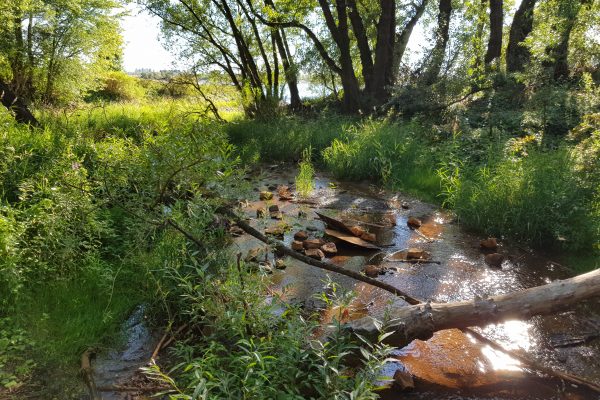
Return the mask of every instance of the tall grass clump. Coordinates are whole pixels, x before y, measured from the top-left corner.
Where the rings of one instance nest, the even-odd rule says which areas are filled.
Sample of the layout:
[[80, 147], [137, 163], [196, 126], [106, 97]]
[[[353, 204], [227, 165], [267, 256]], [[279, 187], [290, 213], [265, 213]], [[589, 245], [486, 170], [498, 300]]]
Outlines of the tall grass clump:
[[357, 180], [369, 179], [378, 181], [388, 186], [414, 193], [418, 193], [429, 199], [433, 199], [439, 192], [440, 182], [432, 166], [436, 164], [424, 133], [425, 128], [416, 122], [394, 123], [384, 121], [368, 120], [351, 126], [345, 130], [342, 137], [334, 139], [331, 145], [323, 151], [323, 164], [339, 178]]
[[505, 157], [496, 164], [473, 167], [464, 166], [451, 172], [444, 170], [441, 175], [444, 183], [446, 205], [454, 210], [462, 223], [469, 227], [494, 235], [510, 237], [515, 240], [542, 247], [559, 245], [564, 248], [576, 250], [591, 250], [599, 238], [598, 231], [600, 220], [593, 212], [594, 193], [581, 186], [581, 178], [574, 169], [573, 153], [564, 146], [559, 149], [550, 151], [539, 149], [531, 149], [525, 157]]
[[308, 197], [313, 191], [315, 187], [314, 176], [314, 168], [312, 162], [312, 149], [313, 148], [309, 147], [303, 151], [302, 155], [302, 159], [299, 164], [299, 170], [298, 174], [295, 179], [296, 189], [299, 194], [303, 197]]
[[347, 125], [351, 124], [353, 120], [349, 117], [332, 115], [327, 117], [305, 118], [286, 116], [268, 121], [258, 120], [246, 120], [236, 121], [226, 126], [226, 130], [232, 143], [238, 147], [243, 158], [248, 161], [260, 159], [267, 161], [286, 161], [299, 160], [304, 149], [311, 146], [317, 154], [331, 144], [332, 140], [340, 136]]

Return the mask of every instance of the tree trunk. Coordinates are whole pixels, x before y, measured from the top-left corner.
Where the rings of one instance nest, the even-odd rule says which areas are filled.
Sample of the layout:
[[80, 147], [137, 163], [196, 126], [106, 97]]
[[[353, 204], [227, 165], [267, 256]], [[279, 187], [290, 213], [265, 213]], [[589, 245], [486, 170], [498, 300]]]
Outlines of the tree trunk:
[[[436, 331], [453, 328], [465, 328], [473, 326], [481, 326], [510, 319], [526, 319], [536, 315], [554, 314], [569, 309], [590, 298], [600, 296], [600, 269], [565, 280], [559, 280], [546, 285], [483, 299], [450, 303], [429, 303], [403, 307], [392, 310], [389, 316], [392, 322], [388, 327], [388, 332], [393, 332], [384, 342], [397, 347], [403, 347], [415, 339], [428, 340]], [[376, 324], [369, 316], [348, 323], [349, 330], [375, 341], [380, 332]]]
[[380, 0], [381, 13], [377, 27], [377, 39], [375, 53], [375, 60], [373, 78], [372, 93], [379, 104], [384, 103], [389, 97], [388, 87], [393, 83], [392, 75], [394, 50], [396, 19], [395, 16], [395, 0]]
[[327, 0], [318, 0], [323, 12], [326, 24], [332, 36], [338, 47], [339, 53], [340, 69], [339, 73], [344, 91], [343, 106], [345, 112], [352, 113], [357, 113], [360, 108], [360, 94], [358, 81], [355, 74], [350, 46], [350, 42], [348, 26], [347, 4], [345, 0], [336, 0], [336, 8], [338, 20], [337, 26]]
[[486, 65], [489, 65], [492, 61], [501, 56], [502, 45], [503, 15], [503, 0], [490, 0], [490, 13], [489, 17], [490, 21], [490, 33], [487, 50], [484, 60]]
[[509, 35], [509, 39], [506, 54], [506, 66], [508, 72], [520, 72], [529, 61], [530, 57], [530, 51], [523, 45], [524, 41], [531, 32], [533, 27], [534, 11], [536, 0], [522, 0], [520, 5], [514, 16]]
[[374, 75], [374, 67], [369, 42], [364, 24], [357, 7], [356, 0], [348, 0], [348, 7], [349, 11], [348, 15], [350, 20], [359, 51], [362, 69], [363, 78], [365, 83], [365, 91], [368, 93], [372, 92], [372, 86]]
[[13, 113], [16, 120], [20, 123], [28, 124], [32, 126], [39, 126], [39, 123], [29, 109], [24, 101], [14, 93], [6, 83], [0, 80], [0, 101], [7, 109]]
[[436, 82], [439, 75], [443, 62], [449, 37], [449, 26], [452, 9], [451, 0], [440, 0], [439, 5], [438, 24], [436, 34], [436, 43], [432, 51], [431, 60], [427, 69], [423, 80], [426, 85], [430, 85]]
[[559, 42], [554, 48], [550, 49], [551, 56], [554, 60], [553, 69], [553, 78], [556, 80], [564, 80], [569, 78], [569, 72], [568, 57], [570, 36], [575, 24], [582, 5], [580, 1], [573, 0], [566, 8], [566, 12], [563, 18], [564, 22], [561, 27], [562, 29]]
[[412, 32], [418, 21], [424, 13], [428, 0], [422, 0], [415, 10], [415, 14], [410, 18], [401, 33], [396, 34], [396, 39], [394, 45], [392, 69], [392, 84], [397, 83], [401, 60], [406, 49]]

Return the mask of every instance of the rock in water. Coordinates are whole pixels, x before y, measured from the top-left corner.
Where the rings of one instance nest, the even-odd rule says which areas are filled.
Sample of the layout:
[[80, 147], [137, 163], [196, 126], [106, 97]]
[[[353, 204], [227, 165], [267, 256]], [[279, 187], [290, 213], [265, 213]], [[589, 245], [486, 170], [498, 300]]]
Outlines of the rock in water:
[[360, 237], [366, 233], [364, 229], [362, 227], [358, 226], [354, 226], [349, 228], [353, 235], [357, 237]]
[[268, 209], [270, 213], [275, 212], [279, 212], [279, 208], [277, 204], [273, 204], [275, 205], [270, 205]]
[[411, 390], [415, 388], [413, 376], [408, 372], [402, 369], [397, 369], [393, 375], [394, 387], [397, 389], [402, 391]]
[[381, 267], [374, 265], [368, 265], [364, 268], [363, 272], [364, 272], [366, 276], [374, 278], [381, 274], [383, 270]]
[[321, 250], [317, 248], [310, 248], [312, 249], [307, 249], [305, 253], [306, 256], [319, 260], [322, 260], [325, 256]]
[[294, 239], [299, 241], [303, 241], [308, 239], [308, 235], [306, 231], [299, 231], [294, 234]]
[[275, 266], [276, 268], [281, 270], [286, 268], [287, 266], [284, 261], [283, 259], [277, 259], [275, 263]]
[[362, 239], [366, 241], [372, 242], [376, 242], [376, 235], [372, 233], [366, 232], [359, 237]]
[[291, 245], [291, 248], [296, 251], [300, 251], [304, 250], [304, 247], [302, 242], [297, 240], [294, 240]]
[[492, 253], [485, 256], [485, 262], [491, 267], [497, 268], [501, 268], [502, 264], [504, 260], [504, 256], [502, 254], [496, 253]]
[[325, 241], [321, 239], [308, 239], [303, 242], [303, 245], [305, 249], [318, 249], [325, 244]]
[[321, 250], [323, 251], [326, 256], [331, 257], [337, 254], [337, 248], [334, 242], [328, 242], [321, 246]]
[[425, 258], [426, 254], [422, 249], [414, 248], [409, 248], [406, 253], [406, 258], [409, 260], [413, 260]]
[[273, 193], [268, 191], [261, 191], [259, 195], [259, 199], [262, 201], [271, 200], [273, 199]]
[[484, 250], [496, 250], [498, 246], [496, 238], [490, 237], [480, 242], [480, 247]]
[[408, 218], [407, 223], [408, 226], [413, 229], [417, 229], [422, 226], [422, 221], [412, 216]]
[[266, 215], [266, 209], [262, 208], [260, 208], [256, 210], [256, 214], [257, 218], [264, 218]]

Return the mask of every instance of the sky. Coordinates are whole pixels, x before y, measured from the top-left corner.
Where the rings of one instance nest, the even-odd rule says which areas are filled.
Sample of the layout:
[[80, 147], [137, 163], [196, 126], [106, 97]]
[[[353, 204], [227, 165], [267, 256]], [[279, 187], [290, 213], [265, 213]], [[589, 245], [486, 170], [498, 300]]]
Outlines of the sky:
[[165, 49], [159, 39], [160, 35], [160, 19], [145, 12], [140, 12], [138, 6], [131, 4], [128, 8], [130, 15], [124, 18], [121, 23], [123, 29], [124, 45], [124, 67], [126, 71], [132, 72], [137, 69], [148, 68], [154, 70], [166, 70], [174, 68], [175, 56]]
[[[160, 40], [160, 19], [145, 12], [138, 6], [134, 4], [130, 4], [128, 8], [130, 15], [124, 18], [121, 23], [123, 29], [124, 43], [124, 67], [126, 71], [132, 72], [138, 69], [164, 70], [177, 69], [176, 57], [164, 48]], [[408, 48], [411, 61], [418, 59], [422, 53], [422, 46], [425, 42], [427, 34], [425, 33], [422, 25], [418, 24], [411, 37]], [[516, 0], [513, 9], [517, 8], [522, 0]]]

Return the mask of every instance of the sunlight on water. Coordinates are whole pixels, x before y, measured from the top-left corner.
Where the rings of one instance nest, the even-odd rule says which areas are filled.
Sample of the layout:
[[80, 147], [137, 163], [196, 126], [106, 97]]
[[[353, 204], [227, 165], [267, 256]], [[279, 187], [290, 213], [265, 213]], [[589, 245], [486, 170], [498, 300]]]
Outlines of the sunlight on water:
[[[506, 354], [495, 350], [489, 346], [485, 346], [481, 348], [481, 352], [488, 360], [493, 369], [496, 370], [521, 371], [520, 365], [522, 364], [519, 361], [512, 358]], [[481, 369], [480, 368], [481, 372], [486, 372], [485, 369]]]

